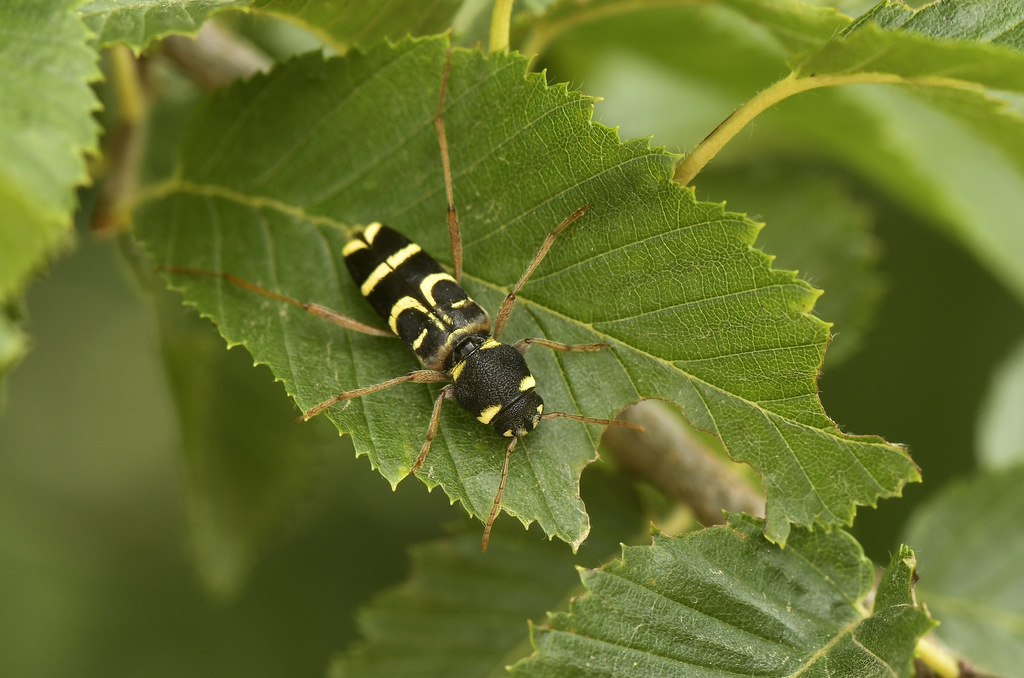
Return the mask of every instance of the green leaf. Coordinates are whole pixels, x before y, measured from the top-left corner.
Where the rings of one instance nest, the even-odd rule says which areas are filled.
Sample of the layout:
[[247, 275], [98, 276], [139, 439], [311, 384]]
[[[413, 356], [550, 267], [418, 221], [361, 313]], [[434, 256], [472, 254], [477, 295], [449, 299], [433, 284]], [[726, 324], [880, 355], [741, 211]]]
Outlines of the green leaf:
[[653, 546], [623, 548], [622, 559], [598, 570], [583, 570], [581, 577], [588, 592], [573, 602], [568, 613], [551, 614], [546, 625], [534, 629], [535, 654], [513, 667], [512, 675], [569, 677], [681, 675], [692, 676], [911, 676], [911, 656], [918, 638], [934, 625], [927, 613], [913, 604], [911, 585], [915, 562], [912, 551], [902, 546], [883, 577], [870, 616], [861, 607], [873, 581], [873, 568], [854, 539], [840, 530], [831, 533], [795, 531], [785, 550], [764, 540], [761, 521], [746, 516], [730, 515], [729, 525], [707, 529], [677, 539], [656, 534]]
[[[734, 459], [750, 462], [767, 480], [769, 538], [784, 542], [791, 522], [831, 526], [852, 521], [855, 506], [893, 495], [919, 474], [904, 451], [876, 438], [844, 437], [821, 410], [814, 387], [829, 327], [808, 313], [818, 293], [788, 272], [773, 271], [766, 256], [751, 247], [759, 226], [716, 205], [700, 203], [670, 179], [676, 157], [637, 141], [620, 144], [612, 131], [590, 122], [590, 99], [525, 74], [524, 57], [455, 51], [445, 115], [465, 245], [465, 287], [485, 308], [496, 309], [552, 228], [583, 204], [592, 209], [560, 238], [523, 292], [503, 338], [546, 337], [565, 343], [608, 342], [608, 351], [568, 354], [533, 349], [528, 359], [550, 409], [606, 418], [639, 398], [656, 397], [678, 402], [692, 423], [721, 437]], [[178, 178], [153, 195], [138, 211], [138, 234], [159, 264], [228, 272], [301, 301], [317, 302], [368, 323], [379, 323], [347, 277], [340, 252], [352, 225], [381, 220], [410, 236], [445, 264], [449, 262], [443, 182], [433, 120], [447, 45], [442, 39], [410, 41], [331, 61], [306, 56], [213, 97], [184, 142]], [[343, 331], [311, 315], [214, 278], [175, 275], [189, 302], [216, 320], [229, 344], [242, 343], [283, 382], [303, 411], [341, 391], [385, 381], [417, 366], [400, 342]], [[512, 460], [503, 507], [527, 523], [537, 519], [545, 531], [577, 546], [587, 533], [587, 518], [578, 496], [578, 473], [593, 458], [600, 428], [555, 420], [522, 440]], [[436, 389], [403, 385], [331, 408], [329, 415], [392, 484], [405, 477], [423, 441]], [[498, 483], [504, 443], [466, 413], [446, 405], [439, 434], [420, 479], [438, 485], [475, 516], [487, 516]]]
[[[876, 74], [897, 77], [893, 82], [921, 83], [929, 86], [910, 90], [926, 107], [899, 93], [885, 93], [876, 98], [888, 123], [882, 134], [897, 141], [898, 146], [879, 144], [880, 149], [905, 147], [908, 155], [894, 163], [889, 149], [879, 153], [869, 145], [853, 151], [865, 172], [874, 174], [887, 189], [907, 190], [917, 207], [934, 216], [938, 223], [950, 223], [965, 242], [1020, 294], [1024, 294], [1024, 248], [1013, 218], [1024, 205], [1024, 119], [1001, 103], [977, 92], [949, 88], [979, 86], [1018, 92], [1024, 91], [1024, 32], [1024, 5], [988, 0], [943, 0], [914, 11], [902, 3], [886, 1], [864, 15], [828, 44], [792, 61], [795, 75], [820, 79], [831, 76], [856, 82], [863, 74], [870, 82]], [[857, 134], [858, 143], [866, 137]]]
[[866, 203], [855, 200], [839, 180], [823, 175], [823, 171], [789, 167], [759, 166], [703, 171], [696, 186], [698, 196], [709, 200], [727, 198], [728, 208], [751, 213], [752, 217], [772, 224], [759, 235], [758, 247], [770, 254], [779, 255], [773, 265], [797, 270], [825, 293], [815, 305], [815, 313], [834, 322], [839, 331], [830, 344], [827, 356], [829, 366], [834, 366], [857, 350], [864, 333], [871, 324], [883, 288], [877, 269], [879, 246], [870, 229], [874, 217]]
[[916, 592], [940, 624], [935, 633], [978, 670], [1019, 677], [1024, 658], [1024, 572], [1020, 565], [1024, 555], [1024, 491], [1024, 466], [981, 475], [968, 482], [948, 488], [919, 509], [912, 518], [905, 532], [905, 541], [927, 557]]
[[845, 163], [881, 192], [898, 200], [959, 240], [1020, 298], [1024, 298], [1024, 244], [1015, 217], [1024, 206], [1024, 120], [997, 101], [981, 93], [959, 90], [881, 86], [817, 91], [814, 96], [793, 98], [765, 116], [759, 131], [760, 149], [765, 155], [779, 152], [824, 154]]
[[409, 579], [379, 596], [359, 613], [359, 625], [364, 639], [335, 660], [330, 675], [334, 678], [395, 678], [403, 676], [451, 678], [506, 675], [505, 666], [530, 654], [528, 619], [540, 619], [547, 611], [561, 606], [580, 585], [573, 561], [598, 564], [618, 551], [624, 535], [647, 537], [636, 495], [619, 475], [597, 470], [586, 474], [584, 486], [588, 503], [596, 505], [593, 531], [575, 560], [561, 543], [545, 543], [538, 529], [512, 531], [507, 524], [497, 523], [488, 553], [481, 553], [478, 527], [462, 527], [452, 538], [431, 542], [412, 549], [412, 572]]
[[207, 589], [220, 598], [231, 598], [241, 590], [261, 548], [278, 532], [295, 509], [295, 502], [309, 491], [324, 449], [314, 428], [299, 431], [267, 370], [253, 370], [251, 356], [239, 350], [224, 353], [222, 344], [208, 324], [183, 311], [179, 302], [162, 290], [158, 304], [164, 361], [180, 423], [182, 472], [193, 557]]
[[138, 52], [148, 46], [150, 42], [172, 34], [195, 35], [209, 17], [221, 11], [248, 7], [253, 0], [93, 0], [80, 7], [79, 12], [83, 20], [95, 34], [99, 46], [123, 44]]
[[0, 42], [0, 70], [5, 74], [0, 83], [0, 194], [0, 390], [6, 374], [28, 350], [28, 342], [9, 311], [22, 294], [32, 274], [44, 268], [49, 261], [72, 244], [72, 213], [76, 206], [75, 188], [88, 182], [84, 154], [95, 152], [98, 128], [91, 115], [99, 105], [88, 83], [99, 78], [95, 54], [86, 47], [86, 30], [73, 13], [74, 0], [14, 0], [0, 4], [0, 25], [4, 34]]
[[216, 13], [232, 9], [255, 10], [286, 18], [301, 25], [341, 52], [353, 45], [370, 45], [386, 37], [394, 40], [408, 34], [424, 34], [437, 32], [447, 28], [459, 5], [459, 0], [389, 0], [385, 2], [363, 2], [358, 0], [332, 3], [303, 0], [93, 0], [80, 9], [81, 16], [97, 36], [100, 46], [124, 44], [139, 52], [155, 40], [173, 34], [195, 35], [206, 20]]
[[798, 76], [819, 78], [826, 75], [850, 76], [859, 73], [891, 74], [910, 79], [933, 79], [977, 84], [995, 89], [1024, 91], [1024, 54], [1015, 33], [1024, 19], [1024, 5], [990, 0], [941, 0], [914, 12], [901, 2], [885, 1], [852, 24], [835, 39], [793, 62], [794, 71]]
[[14, 0], [0, 4], [0, 22], [5, 36], [0, 41], [0, 70], [5, 74], [0, 86], [0, 155], [0, 303], [19, 295], [33, 272], [43, 267], [50, 258], [71, 244], [71, 215], [76, 206], [75, 187], [88, 182], [84, 154], [95, 152], [98, 127], [91, 115], [99, 106], [88, 82], [99, 79], [95, 53], [86, 47], [86, 30], [73, 13], [74, 0]]
[[1024, 409], [1024, 341], [1018, 345], [997, 369], [981, 409], [977, 431], [977, 452], [979, 464], [988, 470], [998, 470], [1024, 464], [1024, 419], [1019, 415]]
[[875, 81], [927, 85], [910, 91], [934, 110], [923, 108], [898, 93], [880, 95], [889, 123], [883, 133], [906, 147], [910, 157], [897, 164], [868, 145], [857, 151], [864, 170], [874, 173], [885, 186], [905, 189], [923, 181], [931, 190], [910, 192], [912, 200], [940, 223], [952, 223], [957, 234], [1008, 283], [1024, 295], [1024, 247], [1013, 219], [1024, 204], [1024, 118], [981, 93], [956, 88], [980, 86], [1017, 92], [1024, 91], [1024, 31], [1024, 5], [990, 0], [943, 0], [914, 11], [902, 3], [885, 0], [824, 46], [791, 60], [796, 77], [840, 82]]
[[305, 0], [253, 0], [253, 8], [288, 18], [302, 25], [341, 52], [354, 45], [369, 46], [386, 37], [394, 41], [406, 35], [426, 35], [441, 32], [450, 27], [452, 19], [461, 4], [461, 0], [391, 0], [371, 2], [360, 0], [349, 0], [338, 3], [318, 3]]

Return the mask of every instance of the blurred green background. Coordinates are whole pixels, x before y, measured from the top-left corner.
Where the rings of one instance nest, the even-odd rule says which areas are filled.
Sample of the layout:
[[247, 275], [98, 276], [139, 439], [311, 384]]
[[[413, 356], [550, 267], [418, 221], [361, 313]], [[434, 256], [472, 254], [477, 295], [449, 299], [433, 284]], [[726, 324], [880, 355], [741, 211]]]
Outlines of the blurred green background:
[[[243, 349], [221, 350], [210, 323], [196, 324], [172, 302], [161, 302], [164, 323], [180, 341], [213, 342], [205, 368], [213, 379], [246, 385], [244, 402], [221, 398], [206, 428], [221, 431], [230, 455], [253, 460], [254, 479], [283, 467], [296, 476], [288, 492], [277, 498], [280, 511], [247, 520], [245, 484], [231, 497], [204, 496], [199, 486], [219, 471], [181, 453], [180, 419], [173, 399], [167, 369], [181, 369], [160, 348], [175, 349], [158, 330], [158, 313], [115, 240], [96, 240], [80, 228], [78, 249], [30, 287], [27, 306], [33, 350], [7, 381], [5, 410], [0, 415], [0, 675], [33, 678], [152, 676], [321, 676], [331, 656], [356, 638], [355, 611], [376, 592], [403, 580], [408, 571], [407, 546], [443, 535], [445, 522], [463, 519], [461, 510], [413, 480], [392, 489], [325, 421], [293, 426], [294, 409], [265, 368], [253, 368]], [[826, 357], [820, 388], [826, 412], [848, 433], [874, 434], [908, 446], [925, 479], [876, 509], [860, 508], [853, 531], [874, 560], [887, 562], [910, 511], [952, 479], [974, 470], [976, 421], [994, 370], [1024, 332], [1024, 308], [946, 231], [816, 147], [814, 139], [768, 117], [740, 137], [695, 182], [698, 198], [719, 201], [768, 222], [759, 242], [781, 268], [798, 268], [826, 291], [817, 308], [839, 337]], [[551, 81], [566, 81], [606, 100], [596, 106], [597, 119], [621, 127], [622, 138], [654, 134], [653, 142], [677, 151], [691, 147], [738, 104], [785, 71], [782, 60], [769, 58], [772, 49], [720, 17], [704, 15], [699, 22], [667, 23], [657, 15], [625, 26], [595, 26], [566, 36], [543, 60]], [[853, 214], [858, 236], [841, 242], [857, 252], [857, 272], [832, 279], [797, 251], [824, 222]], [[189, 92], [160, 117], [151, 152], [166, 164], [177, 128], [195, 93]], [[221, 500], [261, 549], [223, 542], [232, 527], [203, 521], [204, 512]], [[256, 443], [270, 430], [291, 440], [303, 462], [296, 468], [256, 450]], [[799, 202], [825, 195], [817, 212], [800, 216], [776, 189], [789, 180]], [[725, 45], [731, 59], [701, 57], [712, 45]], [[693, 60], [689, 79], [678, 79], [678, 61]], [[672, 33], [673, 43], [649, 37], [661, 26]], [[803, 101], [827, 102], [828, 95], [814, 93]], [[833, 300], [861, 296], [852, 308]]]

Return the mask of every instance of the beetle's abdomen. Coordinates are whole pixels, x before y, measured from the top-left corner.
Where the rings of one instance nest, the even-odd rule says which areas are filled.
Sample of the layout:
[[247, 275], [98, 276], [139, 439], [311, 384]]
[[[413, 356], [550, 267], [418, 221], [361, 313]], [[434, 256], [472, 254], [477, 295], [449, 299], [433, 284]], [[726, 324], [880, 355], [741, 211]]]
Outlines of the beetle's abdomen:
[[455, 365], [451, 372], [454, 382], [454, 395], [460, 405], [475, 415], [481, 422], [491, 425], [499, 435], [520, 436], [532, 431], [539, 421], [543, 410], [543, 403], [535, 388], [535, 381], [522, 355], [515, 347], [489, 339], [463, 361]]
[[460, 339], [472, 334], [491, 331], [489, 316], [438, 263], [418, 246], [393, 229], [375, 223], [353, 237], [343, 249], [346, 264], [354, 280], [367, 300], [394, 333], [408, 345], [426, 367], [442, 371], [446, 359]]

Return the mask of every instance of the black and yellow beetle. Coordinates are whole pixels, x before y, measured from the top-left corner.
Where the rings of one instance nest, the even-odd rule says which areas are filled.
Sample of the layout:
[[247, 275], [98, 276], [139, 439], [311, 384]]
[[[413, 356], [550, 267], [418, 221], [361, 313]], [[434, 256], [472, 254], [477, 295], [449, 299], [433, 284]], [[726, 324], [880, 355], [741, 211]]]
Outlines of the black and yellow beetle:
[[375, 222], [347, 243], [343, 251], [347, 267], [362, 293], [394, 333], [408, 345], [427, 369], [448, 374], [454, 382], [450, 393], [462, 407], [506, 437], [519, 437], [534, 429], [543, 414], [543, 402], [535, 389], [536, 382], [519, 351], [492, 338], [490, 320], [486, 311], [470, 298], [460, 284], [417, 245], [392, 229]]
[[[486, 551], [490, 530], [497, 513], [507, 477], [509, 460], [519, 438], [533, 430], [543, 418], [564, 417], [590, 423], [637, 427], [621, 421], [592, 418], [561, 412], [544, 412], [544, 403], [536, 388], [536, 382], [523, 356], [533, 343], [560, 351], [588, 351], [604, 349], [605, 344], [568, 345], [543, 339], [525, 339], [513, 344], [500, 343], [497, 339], [514, 306], [516, 296], [560, 232], [586, 212], [586, 207], [579, 209], [550, 234], [526, 272], [502, 304], [492, 331], [489, 314], [467, 294], [458, 281], [417, 245], [390, 227], [375, 223], [353, 236], [343, 249], [346, 265], [364, 297], [388, 326], [391, 333], [404, 340], [425, 368], [372, 386], [341, 393], [309, 409], [300, 419], [305, 421], [338, 402], [371, 393], [404, 382], [428, 383], [449, 381], [436, 398], [424, 445], [411, 470], [415, 472], [423, 465], [437, 431], [443, 400], [452, 398], [484, 424], [491, 425], [498, 434], [512, 439], [507, 448], [500, 482], [484, 532], [481, 548]], [[374, 334], [387, 334], [320, 307], [314, 307], [274, 295], [351, 329]], [[247, 283], [247, 288], [268, 292]]]

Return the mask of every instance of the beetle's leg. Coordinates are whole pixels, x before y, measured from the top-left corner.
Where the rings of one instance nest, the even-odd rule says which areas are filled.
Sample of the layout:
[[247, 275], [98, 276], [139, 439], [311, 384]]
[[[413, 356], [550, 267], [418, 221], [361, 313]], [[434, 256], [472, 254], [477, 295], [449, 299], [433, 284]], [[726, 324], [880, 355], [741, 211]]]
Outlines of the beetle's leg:
[[486, 522], [481, 545], [481, 551], [486, 551], [488, 546], [491, 529], [500, 508], [500, 503], [506, 483], [508, 472], [510, 456], [518, 441], [518, 437], [513, 437], [507, 449], [501, 474], [499, 485], [490, 513]]
[[553, 350], [569, 352], [576, 351], [597, 351], [609, 347], [607, 343], [575, 344], [571, 345], [538, 338], [529, 338], [518, 341], [514, 346], [522, 355], [533, 345], [543, 346]]
[[642, 432], [645, 431], [643, 427], [633, 423], [621, 420], [596, 418], [561, 412], [546, 412], [540, 416], [543, 419], [560, 418], [566, 418], [580, 422], [623, 427]]
[[341, 401], [359, 397], [388, 388], [395, 385], [407, 382], [422, 383], [434, 383], [448, 380], [448, 375], [443, 372], [432, 370], [416, 370], [405, 375], [371, 386], [341, 393], [321, 403], [306, 411], [297, 421], [304, 422], [317, 415], [336, 403]]
[[445, 399], [449, 399], [454, 397], [454, 386], [450, 384], [442, 388], [435, 401], [426, 438], [419, 455], [415, 461], [411, 469], [411, 473], [416, 473], [423, 465], [430, 449], [438, 427], [442, 404]]
[[517, 294], [525, 284], [544, 258], [557, 237], [563, 230], [580, 217], [589, 209], [590, 205], [585, 205], [568, 217], [553, 231], [547, 236], [536, 256], [513, 289], [506, 297], [499, 309], [495, 323], [493, 335], [496, 340], [499, 336], [513, 309]]

